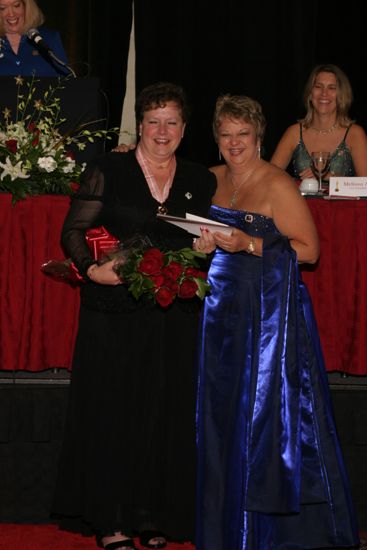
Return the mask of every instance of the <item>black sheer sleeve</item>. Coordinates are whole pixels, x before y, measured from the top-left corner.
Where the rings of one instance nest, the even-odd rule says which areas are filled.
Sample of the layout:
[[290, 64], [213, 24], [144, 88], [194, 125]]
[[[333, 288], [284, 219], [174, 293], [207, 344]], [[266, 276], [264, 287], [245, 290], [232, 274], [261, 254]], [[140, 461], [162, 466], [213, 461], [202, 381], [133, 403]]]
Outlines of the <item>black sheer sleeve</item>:
[[91, 254], [85, 238], [85, 233], [87, 229], [96, 226], [96, 222], [103, 206], [102, 199], [104, 188], [104, 176], [98, 167], [92, 165], [87, 168], [79, 189], [76, 195], [72, 200], [72, 204], [63, 224], [61, 239], [65, 251], [72, 259], [82, 276], [86, 278], [86, 273], [88, 269], [95, 261]]

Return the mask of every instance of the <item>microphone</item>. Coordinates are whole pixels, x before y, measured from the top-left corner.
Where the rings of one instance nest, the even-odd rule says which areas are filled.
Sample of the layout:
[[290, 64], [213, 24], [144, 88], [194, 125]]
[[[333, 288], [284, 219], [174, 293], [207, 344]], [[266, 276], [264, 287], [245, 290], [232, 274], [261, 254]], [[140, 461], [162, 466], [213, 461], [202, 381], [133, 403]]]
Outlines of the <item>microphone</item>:
[[31, 42], [37, 47], [37, 49], [47, 56], [52, 56], [53, 58], [53, 53], [40, 34], [37, 29], [33, 28], [30, 28], [26, 33], [26, 35]]
[[33, 43], [40, 52], [47, 57], [51, 58], [61, 65], [67, 68], [72, 74], [76, 78], [75, 72], [64, 62], [58, 58], [52, 50], [47, 44], [36, 28], [30, 28], [26, 33], [27, 38]]

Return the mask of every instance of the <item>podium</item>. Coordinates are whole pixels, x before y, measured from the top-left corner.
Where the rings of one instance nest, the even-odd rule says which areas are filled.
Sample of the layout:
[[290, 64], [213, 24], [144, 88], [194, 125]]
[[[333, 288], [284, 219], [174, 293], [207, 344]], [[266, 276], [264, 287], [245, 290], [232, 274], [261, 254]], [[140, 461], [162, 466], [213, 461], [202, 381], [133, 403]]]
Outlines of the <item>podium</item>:
[[[61, 110], [60, 117], [66, 120], [59, 127], [59, 131], [63, 135], [84, 124], [94, 122], [86, 128], [90, 130], [107, 129], [108, 106], [106, 96], [100, 86], [100, 80], [96, 77], [86, 77], [78, 78], [38, 77], [33, 80], [36, 91], [33, 99], [42, 99], [47, 89], [58, 86], [55, 96], [60, 98]], [[0, 108], [1, 116], [6, 107], [11, 110], [11, 117], [15, 119], [17, 96], [19, 87], [16, 83], [16, 77], [3, 75], [0, 79]], [[87, 142], [86, 148], [82, 151], [73, 146], [69, 147], [75, 155], [75, 160], [79, 163], [86, 162], [95, 156], [104, 152], [106, 141], [102, 138], [97, 138], [94, 143]], [[28, 91], [27, 84], [32, 83], [32, 77], [22, 77], [24, 83], [21, 89], [25, 95]], [[27, 113], [34, 111], [34, 103], [27, 108]]]

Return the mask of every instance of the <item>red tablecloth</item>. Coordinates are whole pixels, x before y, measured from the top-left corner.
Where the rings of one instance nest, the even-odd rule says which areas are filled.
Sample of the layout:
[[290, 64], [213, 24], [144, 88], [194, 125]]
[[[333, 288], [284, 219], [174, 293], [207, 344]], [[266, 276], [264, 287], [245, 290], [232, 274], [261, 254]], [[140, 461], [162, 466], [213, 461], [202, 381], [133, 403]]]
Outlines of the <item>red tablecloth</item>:
[[[40, 271], [41, 264], [48, 259], [61, 259], [65, 257], [60, 246], [60, 234], [63, 221], [69, 205], [69, 198], [61, 196], [42, 196], [21, 201], [12, 207], [10, 194], [0, 193], [0, 365], [0, 369], [38, 371], [58, 367], [70, 369], [78, 319], [79, 301], [78, 289], [49, 278]], [[326, 201], [322, 199], [307, 199], [318, 229], [321, 243], [321, 258], [316, 266], [302, 268], [302, 275], [311, 295], [318, 324], [327, 371], [341, 371], [351, 374], [367, 375], [367, 201]]]
[[40, 271], [41, 264], [49, 259], [63, 259], [65, 256], [60, 246], [61, 227], [70, 203], [69, 197], [49, 195], [31, 198], [24, 201], [19, 201], [13, 208], [10, 194], [0, 192], [0, 369], [9, 370], [25, 370], [34, 372], [56, 367], [70, 368], [77, 327], [79, 304], [79, 291], [68, 284], [51, 279]]
[[318, 325], [327, 370], [359, 375], [367, 375], [367, 201], [363, 200], [330, 201], [308, 198], [308, 204], [313, 215], [319, 234], [321, 246], [320, 260], [316, 266], [302, 268], [303, 279], [307, 286], [311, 296]]

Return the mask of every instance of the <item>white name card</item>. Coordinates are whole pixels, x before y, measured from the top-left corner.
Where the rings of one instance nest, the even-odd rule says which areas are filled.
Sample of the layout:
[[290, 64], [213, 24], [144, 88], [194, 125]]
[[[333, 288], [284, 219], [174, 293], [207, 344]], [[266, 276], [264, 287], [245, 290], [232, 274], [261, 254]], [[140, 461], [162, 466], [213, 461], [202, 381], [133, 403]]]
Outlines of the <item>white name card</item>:
[[329, 196], [332, 197], [346, 198], [353, 197], [367, 197], [367, 177], [330, 177], [329, 184]]

